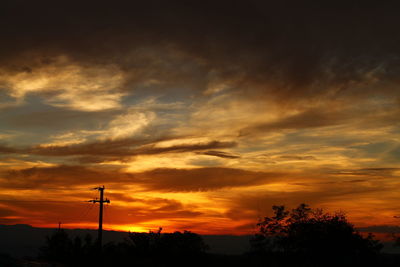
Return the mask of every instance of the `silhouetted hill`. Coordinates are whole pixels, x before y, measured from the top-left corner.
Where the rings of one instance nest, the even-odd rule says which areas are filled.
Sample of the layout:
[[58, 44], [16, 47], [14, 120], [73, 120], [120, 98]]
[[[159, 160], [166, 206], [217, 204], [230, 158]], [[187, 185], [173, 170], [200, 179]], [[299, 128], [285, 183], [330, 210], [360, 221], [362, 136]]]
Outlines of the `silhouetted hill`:
[[[45, 237], [53, 233], [56, 229], [52, 228], [36, 228], [29, 225], [21, 224], [15, 225], [0, 225], [0, 253], [4, 253], [9, 254], [15, 257], [21, 257], [28, 256], [33, 257], [38, 254], [38, 250], [44, 243]], [[227, 254], [231, 255], [236, 254], [241, 254], [249, 250], [249, 240], [251, 236], [214, 235], [203, 235], [203, 240], [209, 247], [208, 253], [223, 254]], [[128, 232], [112, 231], [103, 230], [103, 242], [119, 242], [128, 237]], [[97, 230], [87, 229], [64, 229], [70, 237], [90, 235], [95, 239], [97, 235]]]
[[[32, 256], [30, 257], [37, 256], [38, 250], [45, 242], [45, 237], [53, 233], [56, 229], [52, 228], [36, 228], [29, 225], [21, 224], [16, 225], [0, 225], [0, 253], [4, 253], [9, 254], [15, 257]], [[104, 243], [115, 241], [121, 241], [128, 236], [128, 232], [108, 231], [104, 231], [103, 236]], [[71, 237], [80, 236], [84, 236], [89, 233], [94, 239], [97, 235], [97, 230], [85, 229], [64, 229]]]
[[244, 253], [250, 249], [249, 241], [252, 236], [246, 235], [241, 236], [225, 235], [203, 235], [202, 237], [204, 241], [210, 248], [208, 251], [210, 253], [222, 254], [235, 255]]
[[[56, 229], [52, 228], [36, 228], [29, 225], [21, 224], [15, 225], [0, 225], [0, 253], [4, 253], [19, 258], [26, 256], [31, 257], [37, 256], [39, 248], [44, 244], [45, 237], [53, 233]], [[208, 253], [235, 255], [241, 254], [249, 250], [249, 240], [251, 236], [216, 235], [215, 235], [203, 235], [203, 240], [209, 247]], [[104, 243], [111, 242], [119, 242], [128, 237], [128, 232], [112, 231], [105, 230], [103, 234]], [[65, 229], [69, 236], [73, 237], [78, 236], [83, 236], [90, 234], [95, 239], [97, 235], [97, 230], [91, 229]], [[377, 229], [380, 232], [397, 232], [398, 228], [394, 228], [379, 226], [360, 229], [364, 232], [375, 232]], [[385, 246], [382, 252], [391, 253], [400, 253], [400, 248], [394, 248], [391, 242], [384, 242]]]

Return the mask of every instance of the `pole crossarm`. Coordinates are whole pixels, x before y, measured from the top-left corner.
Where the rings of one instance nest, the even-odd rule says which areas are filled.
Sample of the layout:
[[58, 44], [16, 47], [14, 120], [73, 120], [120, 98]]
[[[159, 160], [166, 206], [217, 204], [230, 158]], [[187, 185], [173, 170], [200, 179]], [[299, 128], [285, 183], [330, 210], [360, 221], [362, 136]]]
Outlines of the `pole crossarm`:
[[104, 201], [99, 200], [95, 199], [97, 200], [90, 200], [86, 202], [97, 203], [101, 203], [99, 202], [106, 203], [110, 203], [110, 200], [108, 199], [102, 200]]

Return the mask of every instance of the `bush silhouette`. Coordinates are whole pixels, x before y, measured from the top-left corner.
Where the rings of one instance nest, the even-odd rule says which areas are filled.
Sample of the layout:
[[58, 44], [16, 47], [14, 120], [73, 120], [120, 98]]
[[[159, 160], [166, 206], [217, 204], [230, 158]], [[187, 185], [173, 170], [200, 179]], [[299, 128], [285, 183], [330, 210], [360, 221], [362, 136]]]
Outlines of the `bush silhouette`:
[[67, 234], [63, 229], [56, 230], [51, 236], [46, 236], [46, 243], [41, 249], [41, 257], [52, 261], [61, 262], [66, 262], [72, 256], [74, 244]]
[[72, 239], [64, 229], [59, 229], [55, 231], [50, 235], [46, 237], [45, 245], [40, 248], [39, 258], [52, 262], [67, 263], [76, 266], [84, 266], [89, 259], [94, 257], [97, 252], [97, 248], [95, 243], [93, 243], [92, 238], [89, 234], [84, 237], [83, 242], [81, 237], [77, 236]]
[[[353, 225], [349, 223], [343, 213], [337, 213], [333, 214], [325, 213], [319, 209], [311, 209], [307, 204], [301, 204], [290, 212], [286, 210], [284, 206], [272, 206], [274, 215], [270, 217], [266, 217], [257, 224], [259, 231], [251, 241], [253, 251], [257, 252], [285, 254], [298, 263], [308, 263], [312, 266], [329, 266], [334, 265], [347, 266], [358, 264], [362, 262], [371, 263], [379, 252], [383, 246], [370, 234], [364, 237], [356, 231]], [[318, 263], [322, 265], [314, 265]]]
[[189, 231], [168, 233], [161, 233], [161, 227], [158, 232], [140, 233], [130, 233], [126, 243], [132, 255], [136, 255], [137, 258], [146, 258], [146, 257], [170, 263], [173, 262], [182, 262], [190, 258], [203, 256], [201, 255], [206, 251], [207, 247], [204, 243], [202, 237]]
[[105, 244], [100, 252], [96, 242], [93, 242], [89, 234], [83, 240], [79, 236], [72, 238], [62, 229], [56, 231], [51, 235], [46, 238], [46, 243], [41, 249], [41, 253], [40, 258], [53, 263], [62, 263], [68, 266], [90, 266], [94, 265], [99, 266], [169, 266], [196, 265], [195, 259], [201, 259], [207, 247], [199, 235], [189, 231], [168, 233], [161, 233], [161, 227], [158, 232], [140, 233], [129, 233], [129, 236], [122, 242], [114, 243], [112, 242]]

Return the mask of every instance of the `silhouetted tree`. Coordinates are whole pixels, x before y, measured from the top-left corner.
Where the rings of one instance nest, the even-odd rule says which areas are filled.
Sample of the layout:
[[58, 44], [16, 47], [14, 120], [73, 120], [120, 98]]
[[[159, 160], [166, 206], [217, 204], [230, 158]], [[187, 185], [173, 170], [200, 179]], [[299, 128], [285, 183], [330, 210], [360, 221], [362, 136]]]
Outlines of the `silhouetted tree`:
[[52, 235], [46, 237], [46, 241], [45, 245], [41, 249], [41, 257], [48, 260], [52, 261], [61, 262], [66, 262], [71, 258], [73, 251], [74, 244], [67, 234], [63, 229], [56, 230]]
[[45, 241], [45, 245], [40, 248], [40, 253], [39, 258], [47, 261], [60, 263], [64, 263], [71, 264], [68, 266], [87, 266], [87, 263], [91, 261], [96, 258], [98, 251], [96, 244], [92, 240], [92, 238], [88, 233], [85, 237], [82, 242], [82, 238], [78, 236], [73, 239], [63, 229], [59, 229], [49, 236], [47, 236]]
[[128, 246], [131, 252], [132, 253], [141, 257], [149, 256], [149, 255], [155, 251], [159, 242], [159, 240], [161, 236], [161, 229], [162, 231], [161, 227], [157, 232], [149, 231], [149, 233], [143, 233], [135, 232], [129, 233], [129, 238], [125, 241]]
[[171, 266], [178, 264], [181, 265], [185, 262], [189, 265], [193, 265], [193, 262], [190, 263], [189, 258], [192, 262], [196, 258], [203, 256], [207, 248], [200, 235], [188, 231], [169, 233], [161, 233], [161, 228], [156, 232], [151, 231], [148, 233], [130, 233], [128, 238], [125, 242], [125, 247], [120, 244], [119, 250], [124, 249], [136, 260], [136, 264], [140, 266], [152, 266], [152, 264], [161, 264]]
[[149, 233], [130, 233], [128, 242], [132, 248], [135, 252], [143, 255], [148, 254], [154, 253], [163, 254], [190, 254], [203, 253], [207, 248], [202, 239], [201, 236], [198, 235], [189, 231], [169, 233], [161, 233], [162, 229], [161, 227], [157, 232], [150, 231]]
[[104, 245], [100, 255], [95, 242], [92, 241], [92, 237], [88, 235], [83, 239], [79, 236], [72, 239], [68, 235], [64, 230], [58, 230], [46, 238], [46, 243], [41, 249], [41, 258], [47, 261], [66, 264], [66, 266], [129, 266], [133, 265], [138, 266], [172, 266], [181, 265], [184, 263], [194, 266], [192, 260], [203, 256], [207, 247], [200, 236], [189, 231], [169, 233], [161, 233], [161, 227], [157, 232], [141, 233], [130, 233], [128, 238], [123, 242], [115, 243], [111, 242]]
[[287, 255], [299, 262], [314, 264], [323, 259], [327, 261], [324, 264], [315, 266], [325, 266], [337, 264], [346, 265], [357, 264], [365, 260], [371, 260], [380, 250], [383, 246], [370, 234], [366, 237], [357, 232], [352, 224], [348, 222], [344, 214], [340, 213], [330, 214], [318, 209], [313, 210], [307, 204], [301, 204], [290, 212], [286, 210], [284, 206], [273, 206], [274, 215], [270, 217], [266, 217], [258, 223], [259, 231], [257, 235], [252, 239], [251, 243], [253, 250], [258, 252], [281, 253]]
[[199, 254], [205, 252], [208, 247], [205, 245], [201, 237], [198, 235], [189, 231], [180, 232], [179, 231], [172, 233], [162, 234], [159, 240], [159, 244], [157, 244], [157, 249], [162, 252], [171, 255], [181, 254], [184, 255], [192, 255]]

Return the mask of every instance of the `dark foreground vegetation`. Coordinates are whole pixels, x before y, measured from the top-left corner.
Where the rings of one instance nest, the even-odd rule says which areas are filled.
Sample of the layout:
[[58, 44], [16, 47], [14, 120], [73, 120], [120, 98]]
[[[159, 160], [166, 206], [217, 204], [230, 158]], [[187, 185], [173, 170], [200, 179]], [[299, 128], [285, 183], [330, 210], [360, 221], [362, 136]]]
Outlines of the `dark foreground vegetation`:
[[55, 231], [52, 235], [48, 236], [37, 260], [28, 262], [18, 262], [8, 257], [0, 255], [0, 266], [267, 266], [275, 267], [294, 266], [315, 267], [322, 266], [400, 266], [400, 255], [381, 254], [382, 244], [371, 235], [363, 236], [355, 230], [342, 213], [329, 214], [317, 209], [310, 209], [305, 203], [288, 212], [284, 206], [273, 206], [274, 214], [270, 217], [266, 217], [258, 223], [259, 231], [251, 240], [251, 250], [242, 255], [220, 255], [208, 253], [206, 245], [200, 235], [188, 231], [171, 233], [154, 232], [144, 233], [131, 233], [123, 242], [113, 243], [107, 243], [100, 248], [99, 244], [89, 236], [72, 238], [62, 229]]

